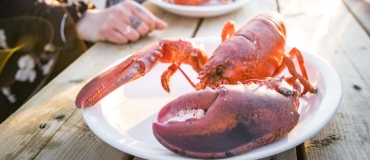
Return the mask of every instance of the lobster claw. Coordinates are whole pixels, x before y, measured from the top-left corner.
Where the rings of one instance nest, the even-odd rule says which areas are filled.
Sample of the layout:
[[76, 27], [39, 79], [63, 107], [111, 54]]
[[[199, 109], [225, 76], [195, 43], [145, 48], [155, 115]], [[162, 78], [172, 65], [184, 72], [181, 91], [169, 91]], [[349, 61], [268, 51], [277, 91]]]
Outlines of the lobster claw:
[[161, 56], [161, 52], [162, 48], [156, 43], [154, 43], [140, 50], [130, 57], [124, 61], [112, 68], [102, 73], [93, 79], [83, 87], [77, 95], [75, 103], [78, 108], [90, 107], [99, 101], [114, 90], [124, 84], [139, 78], [141, 77], [157, 64]]
[[[217, 91], [209, 90], [196, 91], [182, 96], [163, 107], [158, 116], [158, 122], [154, 122], [152, 126], [155, 137], [161, 144], [170, 150], [180, 155], [198, 158], [221, 158], [233, 156], [246, 152], [252, 149], [279, 139], [288, 133], [297, 124], [299, 117], [297, 110], [298, 99], [296, 91], [286, 92], [287, 96], [275, 90], [275, 87], [265, 86], [263, 83], [259, 84], [253, 84], [246, 85], [223, 85]], [[190, 116], [189, 119], [178, 121], [181, 117]]]
[[[168, 92], [170, 91], [169, 82], [172, 76], [176, 71], [181, 63], [190, 65], [196, 72], [200, 72], [203, 68], [204, 64], [209, 60], [202, 44], [197, 44], [185, 39], [163, 39], [158, 43], [154, 43], [141, 49], [119, 64], [112, 68], [102, 73], [93, 79], [83, 87], [77, 95], [75, 103], [78, 108], [86, 108], [92, 106], [117, 88], [127, 83], [137, 79], [143, 76], [159, 63], [173, 63], [161, 76], [161, 82], [164, 89]], [[193, 83], [189, 80], [191, 84]]]

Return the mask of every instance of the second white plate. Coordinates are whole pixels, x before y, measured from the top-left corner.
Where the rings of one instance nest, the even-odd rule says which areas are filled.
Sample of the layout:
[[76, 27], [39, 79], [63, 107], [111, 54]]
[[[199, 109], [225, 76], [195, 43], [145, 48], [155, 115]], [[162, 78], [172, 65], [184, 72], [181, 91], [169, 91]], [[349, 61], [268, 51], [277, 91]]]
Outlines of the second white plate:
[[190, 6], [173, 4], [166, 2], [162, 0], [148, 0], [151, 2], [165, 10], [172, 13], [183, 16], [192, 17], [212, 17], [221, 15], [229, 13], [238, 9], [250, 2], [252, 0], [235, 0], [235, 2], [230, 2], [227, 4], [221, 4], [218, 2], [211, 2], [205, 3], [199, 6]]

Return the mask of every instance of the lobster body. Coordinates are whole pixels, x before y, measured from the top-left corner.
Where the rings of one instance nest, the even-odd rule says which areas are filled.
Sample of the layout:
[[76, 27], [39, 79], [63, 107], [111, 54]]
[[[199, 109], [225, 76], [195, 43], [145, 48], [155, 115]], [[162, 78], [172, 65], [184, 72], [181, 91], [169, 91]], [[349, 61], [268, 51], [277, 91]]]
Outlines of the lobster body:
[[221, 44], [214, 52], [200, 77], [201, 83], [207, 83], [208, 85], [202, 85], [203, 87], [207, 86], [211, 86], [211, 88], [216, 88], [220, 84], [235, 84], [239, 81], [242, 81], [253, 78], [258, 78], [271, 77], [276, 75], [282, 71], [276, 71], [282, 63], [282, 59], [284, 55], [285, 39], [285, 26], [280, 15], [271, 13], [268, 14], [263, 14], [250, 21], [241, 28], [232, 36]]

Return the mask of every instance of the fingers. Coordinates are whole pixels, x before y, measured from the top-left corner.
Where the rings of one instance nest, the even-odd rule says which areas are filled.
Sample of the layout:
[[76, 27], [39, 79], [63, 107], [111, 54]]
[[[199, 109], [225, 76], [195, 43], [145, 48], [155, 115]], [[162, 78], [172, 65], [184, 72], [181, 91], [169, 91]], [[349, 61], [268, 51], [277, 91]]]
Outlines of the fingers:
[[148, 10], [139, 4], [134, 1], [124, 1], [106, 10], [107, 15], [106, 18], [102, 24], [107, 27], [103, 27], [100, 29], [104, 32], [101, 32], [100, 37], [104, 37], [101, 39], [116, 43], [123, 44], [129, 42], [129, 41], [133, 42], [138, 40], [142, 36], [144, 36], [155, 29], [165, 29], [167, 26], [166, 22], [163, 21], [156, 17]]
[[133, 15], [130, 15], [129, 18], [129, 24], [142, 36], [146, 35], [149, 31], [149, 27], [146, 23], [142, 23], [144, 22], [139, 18]]
[[153, 31], [155, 27], [154, 16], [147, 10], [141, 6], [139, 5], [133, 4], [135, 5], [133, 9], [132, 8], [132, 13], [138, 17], [140, 19], [148, 26], [148, 31], [146, 32], [150, 32]]
[[167, 23], [162, 20], [158, 18], [155, 18], [155, 29], [163, 30], [164, 29], [167, 27]]
[[[120, 33], [124, 35], [122, 36], [125, 36], [128, 40], [133, 42], [138, 40], [140, 38], [140, 34], [133, 28], [129, 25], [124, 26], [126, 27], [121, 27]], [[121, 29], [123, 28], [124, 30]]]
[[101, 35], [103, 36], [105, 40], [115, 43], [119, 44], [123, 44], [136, 41], [140, 38], [141, 34], [137, 31], [137, 27], [140, 23], [138, 20], [134, 21], [135, 28], [130, 24], [129, 18], [131, 15], [129, 11], [116, 7], [116, 8], [111, 9], [110, 14], [107, 18], [103, 24], [102, 30], [103, 32]]
[[124, 35], [123, 31], [121, 31], [115, 28], [110, 25], [104, 24], [102, 27], [101, 32], [101, 36], [102, 40], [107, 41], [114, 43], [120, 44], [124, 44], [129, 42], [128, 38]]
[[121, 4], [123, 5], [125, 9], [129, 9], [130, 12], [127, 20], [126, 20], [128, 24], [132, 26], [142, 37], [155, 29], [165, 29], [167, 26], [166, 22], [163, 21], [156, 17], [148, 10], [141, 5], [137, 3], [134, 1], [125, 1]]
[[149, 30], [146, 32], [150, 32], [154, 30], [155, 29], [164, 29], [167, 27], [167, 23], [156, 17], [148, 10], [139, 4], [135, 2], [131, 1], [134, 6], [131, 11], [132, 11], [133, 15], [137, 16], [140, 20], [142, 20], [145, 25], [148, 26]]
[[110, 42], [120, 44], [124, 44], [129, 42], [127, 38], [121, 34], [117, 32], [112, 32], [114, 33], [111, 33], [109, 37], [108, 36], [106, 40]]
[[134, 42], [132, 41], [136, 41], [140, 38], [140, 34], [125, 21], [119, 18], [116, 18], [116, 16], [113, 16], [113, 18], [109, 18], [103, 26], [104, 26], [102, 35], [104, 35], [105, 39], [111, 42], [120, 44], [124, 44], [130, 42], [128, 41]]

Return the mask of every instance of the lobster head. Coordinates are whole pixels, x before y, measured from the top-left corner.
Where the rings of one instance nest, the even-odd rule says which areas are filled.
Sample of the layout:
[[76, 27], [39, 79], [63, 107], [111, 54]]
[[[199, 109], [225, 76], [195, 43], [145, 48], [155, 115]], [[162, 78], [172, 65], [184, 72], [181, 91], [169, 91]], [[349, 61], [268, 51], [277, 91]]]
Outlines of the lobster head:
[[213, 54], [210, 58], [208, 63], [205, 65], [204, 70], [199, 73], [199, 77], [200, 82], [197, 89], [203, 89], [207, 86], [213, 89], [218, 88], [222, 84], [235, 84], [239, 81], [241, 81], [252, 78], [258, 78], [252, 70], [256, 68], [254, 63], [258, 58], [257, 51], [256, 47], [248, 47], [248, 46], [253, 46], [252, 42], [245, 38], [241, 36], [233, 36], [216, 48], [215, 52]]

